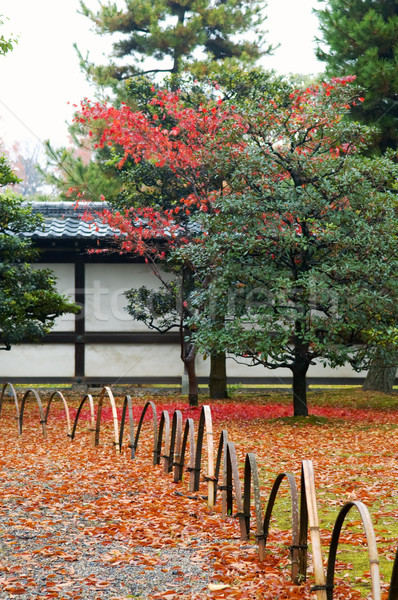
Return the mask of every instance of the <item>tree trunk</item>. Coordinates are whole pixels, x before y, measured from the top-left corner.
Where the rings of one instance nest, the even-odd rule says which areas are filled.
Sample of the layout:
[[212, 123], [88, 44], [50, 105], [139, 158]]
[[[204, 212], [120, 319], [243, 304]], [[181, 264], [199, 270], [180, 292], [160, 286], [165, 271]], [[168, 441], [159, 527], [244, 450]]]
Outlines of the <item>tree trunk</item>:
[[[180, 73], [181, 68], [181, 64], [182, 54], [180, 48], [175, 47], [173, 54], [173, 66], [170, 73], [176, 74]], [[180, 6], [177, 10], [177, 19], [178, 25], [183, 25], [184, 23], [186, 10]]]
[[184, 327], [184, 312], [185, 298], [184, 294], [186, 289], [190, 290], [193, 286], [191, 285], [192, 275], [192, 271], [186, 268], [182, 269], [180, 288], [180, 302], [179, 306], [180, 314], [180, 322], [179, 326], [180, 340], [180, 356], [185, 366], [188, 379], [188, 400], [190, 406], [198, 406], [198, 387], [195, 364], [196, 351], [195, 344], [190, 340], [192, 332]]
[[210, 399], [223, 399], [228, 397], [227, 389], [226, 360], [225, 352], [211, 354], [210, 367], [209, 387], [210, 395]]
[[372, 362], [363, 385], [363, 390], [368, 391], [380, 391], [386, 393], [390, 393], [392, 392], [396, 374], [398, 361], [398, 356], [395, 352], [391, 357], [391, 359], [386, 359], [386, 357], [377, 352]]
[[198, 387], [195, 364], [196, 351], [193, 344], [189, 344], [189, 348], [183, 357], [183, 361], [185, 365], [188, 378], [188, 400], [190, 406], [198, 406]]
[[308, 416], [307, 395], [307, 387], [306, 374], [309, 366], [307, 361], [305, 365], [296, 365], [292, 367], [293, 381], [292, 389], [293, 393], [293, 400], [294, 416]]
[[293, 376], [293, 386], [292, 384], [293, 400], [294, 416], [308, 416], [307, 395], [307, 385], [306, 376], [310, 363], [308, 352], [310, 344], [302, 342], [302, 323], [298, 319], [295, 323], [294, 359], [294, 361], [290, 368], [291, 368]]

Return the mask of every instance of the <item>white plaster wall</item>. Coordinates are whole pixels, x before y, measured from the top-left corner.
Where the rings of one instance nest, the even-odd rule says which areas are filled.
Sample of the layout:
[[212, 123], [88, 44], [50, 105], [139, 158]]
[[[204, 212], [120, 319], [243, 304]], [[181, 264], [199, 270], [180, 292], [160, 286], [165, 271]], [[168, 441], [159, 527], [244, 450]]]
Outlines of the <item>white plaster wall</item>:
[[13, 346], [10, 351], [1, 351], [0, 360], [0, 377], [10, 379], [14, 377], [74, 377], [74, 344], [69, 344], [27, 345], [21, 345]]
[[[264, 368], [263, 366], [257, 366], [249, 367], [248, 364], [238, 364], [231, 358], [227, 358], [226, 366], [227, 372], [227, 376], [232, 377], [267, 377], [272, 377], [274, 372]], [[196, 359], [196, 371], [198, 376], [205, 377], [209, 375], [210, 369], [210, 358], [203, 359], [202, 355], [198, 355]], [[279, 371], [286, 371], [285, 376], [290, 376], [290, 371], [284, 369]], [[243, 363], [244, 359], [238, 359]], [[279, 376], [283, 376], [280, 373]]]
[[[170, 344], [111, 345], [101, 344], [87, 344], [86, 349], [86, 376], [102, 378], [137, 377], [181, 377], [184, 369], [180, 356], [179, 346]], [[15, 346], [8, 352], [2, 351], [0, 355], [0, 377], [10, 379], [14, 377], [74, 377], [74, 344], [50, 344], [48, 345], [23, 345]], [[282, 382], [292, 377], [289, 369], [268, 370], [261, 366], [251, 367], [240, 365], [228, 358], [227, 363], [227, 373], [229, 377], [240, 377], [244, 378], [257, 377], [263, 378], [280, 377]], [[337, 369], [323, 368], [320, 364], [310, 367], [308, 377], [330, 377], [331, 379], [341, 377], [360, 377], [362, 373], [355, 373], [348, 365]], [[209, 360], [198, 356], [196, 363], [198, 376], [205, 377], [209, 374]]]
[[367, 372], [365, 371], [357, 372], [353, 370], [349, 363], [345, 364], [344, 366], [338, 367], [334, 369], [328, 366], [324, 366], [320, 361], [316, 361], [315, 360], [316, 364], [310, 366], [307, 376], [310, 377], [318, 377], [323, 378], [327, 377], [334, 378], [354, 378], [365, 377]]
[[[268, 369], [260, 365], [251, 367], [243, 364], [238, 364], [231, 359], [227, 359], [227, 376], [234, 377], [248, 377], [281, 378], [281, 380], [291, 379], [292, 375], [290, 369], [284, 368], [275, 369], [275, 370]], [[366, 372], [357, 373], [348, 364], [342, 367], [337, 368], [325, 367], [322, 364], [318, 363], [310, 366], [306, 377], [315, 378], [356, 378], [365, 376]]]
[[[227, 376], [231, 377], [254, 378], [281, 378], [281, 380], [291, 379], [292, 375], [290, 369], [276, 369], [274, 370], [268, 369], [261, 365], [253, 366], [249, 366], [249, 362], [244, 359], [238, 359], [239, 363], [229, 357], [226, 364], [227, 370]], [[338, 368], [324, 367], [322, 363], [316, 360], [316, 364], [310, 366], [307, 376], [313, 378], [357, 378], [366, 376], [366, 372], [364, 371], [358, 373], [353, 370], [349, 364]], [[205, 377], [209, 375], [210, 365], [210, 359], [203, 360], [203, 357], [198, 356], [196, 360], [196, 365], [197, 375], [201, 377]]]
[[[54, 274], [56, 278], [56, 287], [58, 292], [65, 295], [73, 301], [75, 298], [74, 275], [74, 265], [71, 263], [52, 263], [50, 264], [42, 263], [39, 265], [35, 265], [36, 268], [49, 268]], [[75, 315], [73, 314], [66, 314], [57, 318], [52, 329], [52, 332], [67, 332], [74, 331]]]
[[124, 296], [124, 292], [135, 287], [145, 285], [149, 288], [155, 289], [160, 287], [161, 283], [146, 264], [134, 264], [86, 264], [86, 310], [85, 315], [86, 331], [147, 331], [147, 327], [143, 323], [133, 320], [124, 309], [127, 305], [127, 301]]
[[95, 344], [86, 344], [86, 377], [138, 377], [180, 377], [183, 373], [183, 364], [180, 358], [180, 350], [178, 345], [159, 344], [143, 344], [132, 346], [125, 344], [115, 345]]

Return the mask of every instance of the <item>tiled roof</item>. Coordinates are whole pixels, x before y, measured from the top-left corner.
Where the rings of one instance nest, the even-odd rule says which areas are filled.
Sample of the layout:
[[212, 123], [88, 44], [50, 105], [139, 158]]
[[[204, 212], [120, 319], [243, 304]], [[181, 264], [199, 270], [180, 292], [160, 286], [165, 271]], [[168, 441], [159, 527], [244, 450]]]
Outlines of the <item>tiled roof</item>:
[[25, 236], [35, 239], [72, 239], [80, 238], [89, 239], [105, 238], [113, 237], [118, 231], [105, 224], [83, 221], [82, 216], [88, 210], [94, 213], [102, 210], [106, 207], [105, 203], [101, 202], [81, 203], [77, 209], [75, 202], [34, 202], [32, 205], [34, 211], [42, 214], [44, 218], [43, 228], [38, 228], [31, 232], [27, 232]]
[[[43, 226], [35, 229], [34, 231], [26, 232], [20, 235], [38, 240], [43, 239], [85, 239], [112, 238], [120, 233], [118, 229], [113, 229], [108, 224], [95, 223], [95, 218], [90, 222], [81, 219], [86, 211], [90, 212], [94, 215], [109, 207], [105, 202], [81, 202], [77, 208], [76, 203], [63, 201], [64, 202], [35, 202], [31, 204], [34, 211], [40, 213], [44, 218]], [[200, 224], [195, 222], [188, 223], [188, 230], [192, 233], [200, 233], [202, 230]], [[160, 239], [170, 237], [171, 234], [166, 227], [161, 236], [156, 236]], [[136, 222], [137, 225], [145, 225], [145, 220], [140, 223]]]

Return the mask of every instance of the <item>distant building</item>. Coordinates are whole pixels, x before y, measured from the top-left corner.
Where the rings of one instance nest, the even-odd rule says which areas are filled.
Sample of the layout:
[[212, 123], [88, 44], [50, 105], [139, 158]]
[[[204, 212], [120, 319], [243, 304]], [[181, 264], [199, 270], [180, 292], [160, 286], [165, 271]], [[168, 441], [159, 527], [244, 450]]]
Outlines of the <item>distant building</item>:
[[[184, 371], [180, 357], [179, 336], [177, 331], [161, 334], [147, 329], [144, 324], [133, 320], [124, 309], [127, 303], [124, 292], [129, 289], [143, 285], [154, 288], [160, 286], [160, 282], [141, 258], [117, 253], [90, 253], [89, 251], [112, 246], [115, 232], [107, 225], [89, 223], [81, 219], [85, 210], [83, 206], [76, 209], [73, 202], [36, 202], [33, 207], [45, 217], [44, 229], [28, 234], [40, 251], [38, 266], [51, 268], [57, 278], [57, 290], [83, 306], [78, 315], [65, 315], [57, 319], [54, 328], [41, 345], [27, 343], [14, 346], [10, 352], [2, 352], [0, 364], [0, 376], [13, 382], [28, 383], [54, 383], [109, 384], [126, 383], [149, 384], [169, 383], [180, 386]], [[270, 371], [261, 366], [251, 367], [228, 360], [227, 365], [229, 382], [289, 384], [292, 376], [287, 368]], [[321, 365], [310, 368], [309, 383], [352, 383], [354, 377], [359, 383], [363, 378], [349, 368], [325, 369]], [[200, 383], [208, 383], [209, 361], [197, 357], [197, 372]], [[90, 203], [90, 211], [101, 210], [104, 203]]]

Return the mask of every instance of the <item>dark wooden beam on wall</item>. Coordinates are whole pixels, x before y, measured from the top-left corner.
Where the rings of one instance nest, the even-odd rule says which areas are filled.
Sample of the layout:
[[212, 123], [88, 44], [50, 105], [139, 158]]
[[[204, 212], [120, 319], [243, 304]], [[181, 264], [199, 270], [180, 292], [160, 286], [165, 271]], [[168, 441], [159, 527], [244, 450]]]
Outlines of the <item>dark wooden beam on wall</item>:
[[85, 344], [84, 340], [85, 328], [85, 265], [82, 259], [78, 258], [75, 263], [75, 302], [81, 306], [81, 310], [75, 315], [75, 374], [76, 382], [81, 381], [85, 375]]
[[76, 332], [54, 332], [47, 334], [43, 341], [44, 344], [70, 344], [78, 341], [87, 344], [129, 344], [133, 345], [140, 344], [157, 344], [161, 345], [168, 344], [179, 344], [179, 336], [177, 332], [170, 332], [162, 334], [157, 332], [121, 332], [117, 331], [103, 332], [88, 332], [82, 333]]

